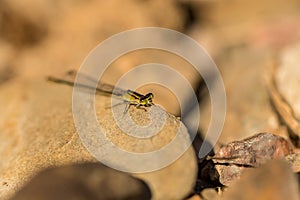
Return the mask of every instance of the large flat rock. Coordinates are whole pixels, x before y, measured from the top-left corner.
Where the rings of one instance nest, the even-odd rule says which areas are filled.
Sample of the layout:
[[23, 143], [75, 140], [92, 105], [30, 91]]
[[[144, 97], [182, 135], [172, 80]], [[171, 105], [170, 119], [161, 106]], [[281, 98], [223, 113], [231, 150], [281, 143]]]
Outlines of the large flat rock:
[[[45, 79], [41, 78], [36, 80], [29, 80], [13, 79], [8, 82], [3, 83], [0, 87], [1, 91], [0, 100], [2, 113], [1, 118], [0, 130], [1, 144], [0, 152], [2, 160], [0, 167], [0, 178], [1, 182], [0, 191], [0, 199], [6, 199], [22, 188], [28, 181], [42, 169], [74, 163], [91, 162], [98, 162], [86, 149], [83, 145], [76, 131], [74, 124], [71, 106], [72, 95], [72, 88], [48, 82]], [[144, 180], [150, 187], [152, 191], [154, 199], [180, 199], [187, 195], [192, 190], [196, 176], [197, 171], [195, 155], [192, 148], [188, 148], [188, 150], [178, 159], [174, 163], [156, 171], [144, 173], [139, 173], [137, 176]], [[147, 152], [156, 150], [166, 145], [173, 139], [177, 132], [180, 122], [174, 117], [170, 115], [166, 115], [166, 123], [159, 133], [152, 137], [141, 141], [125, 134], [113, 124], [111, 112], [105, 108], [110, 102], [110, 97], [102, 97], [96, 100], [97, 114], [101, 125], [108, 130], [108, 137], [115, 145], [120, 146], [130, 152]], [[143, 119], [148, 113], [143, 110], [130, 107], [129, 112], [133, 119]], [[188, 133], [183, 131], [183, 136], [187, 139]], [[118, 108], [123, 112], [123, 106]], [[103, 155], [109, 154], [109, 152], [105, 152]]]

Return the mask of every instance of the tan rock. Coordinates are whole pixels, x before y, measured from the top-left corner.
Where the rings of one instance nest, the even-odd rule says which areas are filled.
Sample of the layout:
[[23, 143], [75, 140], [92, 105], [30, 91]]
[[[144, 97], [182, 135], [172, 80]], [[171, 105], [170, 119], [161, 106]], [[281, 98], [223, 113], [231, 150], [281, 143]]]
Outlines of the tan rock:
[[299, 77], [297, 76], [299, 73], [299, 67], [298, 67], [300, 51], [300, 47], [299, 43], [297, 43], [284, 50], [278, 59], [278, 62], [274, 64], [273, 70], [271, 74], [271, 80], [269, 84], [269, 88], [271, 100], [274, 106], [274, 109], [285, 126], [290, 130], [289, 133], [295, 145], [298, 147], [300, 146], [299, 135], [300, 137], [300, 125], [299, 121], [300, 117], [300, 105], [299, 103], [300, 97], [297, 91], [299, 87]]
[[202, 195], [203, 199], [212, 200], [217, 200], [221, 199], [221, 197], [216, 190], [217, 189], [209, 188], [208, 189], [204, 189], [201, 193], [201, 197]]
[[287, 199], [296, 200], [300, 198], [299, 193], [299, 187], [295, 176], [286, 162], [279, 160], [273, 160], [262, 166], [256, 169], [251, 169], [246, 171], [242, 174], [241, 179], [232, 184], [230, 188], [224, 193], [223, 200], [235, 200], [242, 199], [246, 200], [255, 199], [260, 200], [271, 199], [276, 200]]
[[[72, 88], [47, 82], [42, 78], [37, 80], [32, 81], [16, 79], [11, 81], [9, 84], [1, 85], [1, 94], [0, 99], [2, 110], [0, 132], [1, 130], [1, 137], [2, 147], [0, 152], [2, 160], [0, 167], [0, 178], [1, 182], [0, 191], [0, 195], [1, 199], [6, 199], [18, 190], [36, 174], [41, 170], [49, 167], [90, 161], [97, 162], [84, 147], [76, 132], [73, 122], [71, 106], [71, 97]], [[153, 193], [154, 199], [179, 199], [185, 197], [192, 189], [196, 176], [196, 162], [195, 155], [191, 147], [183, 155], [171, 165], [157, 171], [136, 175], [143, 179], [150, 187]], [[150, 151], [157, 149], [169, 143], [175, 135], [177, 131], [179, 123], [176, 118], [167, 115], [167, 122], [159, 134], [149, 139], [139, 142], [135, 139], [127, 136], [114, 126], [110, 120], [111, 116], [109, 110], [103, 108], [109, 104], [109, 98], [105, 97], [98, 98], [107, 98], [98, 102], [97, 106], [103, 107], [100, 111], [102, 122], [99, 118], [100, 124], [104, 122], [104, 127], [109, 129], [111, 136], [108, 137], [117, 145], [121, 145], [121, 147], [133, 152]], [[147, 111], [132, 108], [128, 111], [135, 119], [140, 119], [140, 116], [146, 116]], [[123, 106], [119, 107], [121, 113], [124, 111]], [[183, 132], [184, 137], [188, 137], [187, 132]]]
[[[280, 124], [277, 117], [273, 110], [269, 100], [268, 91], [266, 87], [265, 74], [269, 73], [265, 65], [264, 56], [256, 55], [259, 54], [246, 48], [235, 48], [227, 55], [225, 52], [218, 61], [218, 63], [224, 83], [226, 92], [226, 117], [224, 127], [220, 136], [219, 142], [224, 144], [236, 140], [241, 140], [254, 134], [252, 133], [265, 132], [269, 132], [277, 134], [280, 131], [273, 131], [280, 126]], [[211, 104], [207, 99], [201, 106], [201, 119], [200, 124], [205, 133], [208, 127], [210, 120]]]

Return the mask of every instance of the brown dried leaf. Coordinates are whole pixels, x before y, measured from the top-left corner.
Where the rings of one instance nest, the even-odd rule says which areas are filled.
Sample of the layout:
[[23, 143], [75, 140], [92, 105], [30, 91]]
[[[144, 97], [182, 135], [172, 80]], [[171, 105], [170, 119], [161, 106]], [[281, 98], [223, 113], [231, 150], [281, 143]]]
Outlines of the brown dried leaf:
[[276, 158], [281, 158], [292, 153], [293, 153], [293, 147], [288, 141], [281, 137], [268, 133], [260, 133], [245, 139], [241, 141], [235, 141], [221, 147], [220, 149], [212, 159], [216, 163], [224, 163], [245, 166], [255, 167], [259, 166], [269, 160]]
[[216, 168], [220, 176], [220, 182], [225, 185], [229, 185], [232, 181], [240, 177], [241, 173], [247, 168], [252, 167], [257, 167], [265, 163], [269, 160], [280, 158], [285, 158], [286, 156], [290, 156], [294, 154], [293, 147], [290, 142], [279, 136], [268, 133], [260, 133], [253, 136], [240, 141], [235, 141], [221, 147], [214, 157], [211, 158], [216, 165]]
[[300, 153], [298, 149], [298, 152], [297, 152], [293, 154], [291, 154], [285, 157], [286, 160], [292, 168], [293, 172], [298, 173], [296, 172], [300, 172]]

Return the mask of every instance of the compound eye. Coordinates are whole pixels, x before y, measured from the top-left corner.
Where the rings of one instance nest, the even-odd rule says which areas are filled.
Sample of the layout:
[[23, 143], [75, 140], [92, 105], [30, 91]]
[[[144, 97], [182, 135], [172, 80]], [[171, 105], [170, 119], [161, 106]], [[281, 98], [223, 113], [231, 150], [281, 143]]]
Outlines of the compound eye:
[[146, 97], [150, 99], [154, 98], [154, 97], [153, 93], [149, 93], [145, 95], [147, 96]]

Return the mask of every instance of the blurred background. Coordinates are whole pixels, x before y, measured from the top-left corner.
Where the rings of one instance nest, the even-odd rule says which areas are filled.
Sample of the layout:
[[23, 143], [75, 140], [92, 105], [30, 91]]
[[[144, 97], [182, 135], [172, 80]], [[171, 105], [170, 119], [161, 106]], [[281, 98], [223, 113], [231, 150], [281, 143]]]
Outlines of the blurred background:
[[[150, 27], [162, 27], [172, 29], [190, 36], [206, 49], [220, 70], [225, 86], [227, 97], [227, 113], [223, 131], [219, 141], [220, 144], [242, 139], [255, 133], [267, 131], [287, 137], [287, 131], [281, 128], [280, 122], [270, 103], [265, 81], [271, 74], [269, 67], [279, 58], [282, 51], [300, 40], [300, 0], [254, 0], [250, 1], [228, 0], [130, 0], [126, 1], [112, 0], [107, 1], [101, 0], [0, 0], [0, 131], [0, 152], [1, 158], [4, 162], [0, 163], [0, 171], [9, 167], [12, 159], [17, 159], [14, 154], [23, 148], [22, 130], [16, 124], [23, 120], [19, 116], [20, 111], [30, 113], [34, 106], [39, 104], [38, 100], [49, 99], [48, 105], [29, 116], [46, 114], [56, 102], [53, 98], [43, 93], [45, 99], [36, 98], [28, 103], [24, 103], [33, 91], [37, 94], [42, 91], [46, 93], [41, 86], [48, 75], [61, 75], [71, 69], [78, 69], [90, 51], [102, 41], [117, 33], [135, 28]], [[123, 56], [112, 63], [102, 80], [113, 84], [126, 72], [138, 65], [151, 62], [166, 64], [180, 72], [191, 84], [197, 93], [200, 101], [201, 117], [199, 133], [204, 136], [210, 121], [210, 100], [200, 75], [196, 73], [192, 66], [183, 59], [170, 53], [157, 50], [144, 50], [133, 52]], [[151, 89], [155, 93], [155, 103], [161, 104], [167, 111], [180, 117], [180, 108], [174, 95], [166, 88]], [[150, 89], [145, 87], [140, 90], [146, 93]], [[183, 113], [188, 117], [189, 113]], [[41, 124], [39, 130], [43, 128]]]
[[[102, 41], [115, 34], [130, 29], [151, 26], [164, 27], [179, 31], [191, 37], [201, 44], [216, 63], [224, 79], [228, 100], [228, 114], [224, 132], [232, 134], [233, 130], [244, 135], [262, 128], [272, 128], [274, 122], [267, 116], [269, 111], [265, 104], [261, 105], [261, 99], [266, 98], [263, 87], [268, 59], [272, 58], [281, 49], [293, 43], [299, 39], [299, 1], [295, 0], [284, 1], [279, 0], [275, 1], [267, 0], [260, 1], [212, 0], [168, 0], [164, 1], [154, 0], [135, 0], [123, 2], [113, 0], [109, 1], [83, 1], [79, 0], [57, 1], [28, 0], [24, 1], [12, 0], [8, 1], [4, 0], [0, 2], [0, 57], [0, 83], [20, 76], [28, 81], [43, 79], [46, 75], [60, 75], [71, 69], [78, 69], [89, 52]], [[155, 62], [165, 64], [176, 69], [189, 80], [195, 90], [199, 89], [201, 78], [189, 64], [181, 58], [166, 52], [155, 50], [142, 50], [133, 52], [116, 60], [107, 71], [108, 75], [103, 78], [106, 82], [115, 83], [117, 79], [129, 70], [138, 65], [150, 62]], [[168, 91], [156, 89], [156, 103], [163, 105], [171, 114], [180, 115], [177, 99]], [[205, 101], [201, 112], [203, 116], [202, 125], [204, 132], [210, 119], [209, 114], [210, 110], [209, 101]], [[224, 140], [231, 141], [231, 136], [224, 135]], [[260, 109], [264, 109], [266, 112], [255, 113]], [[247, 112], [246, 117], [241, 113]]]

